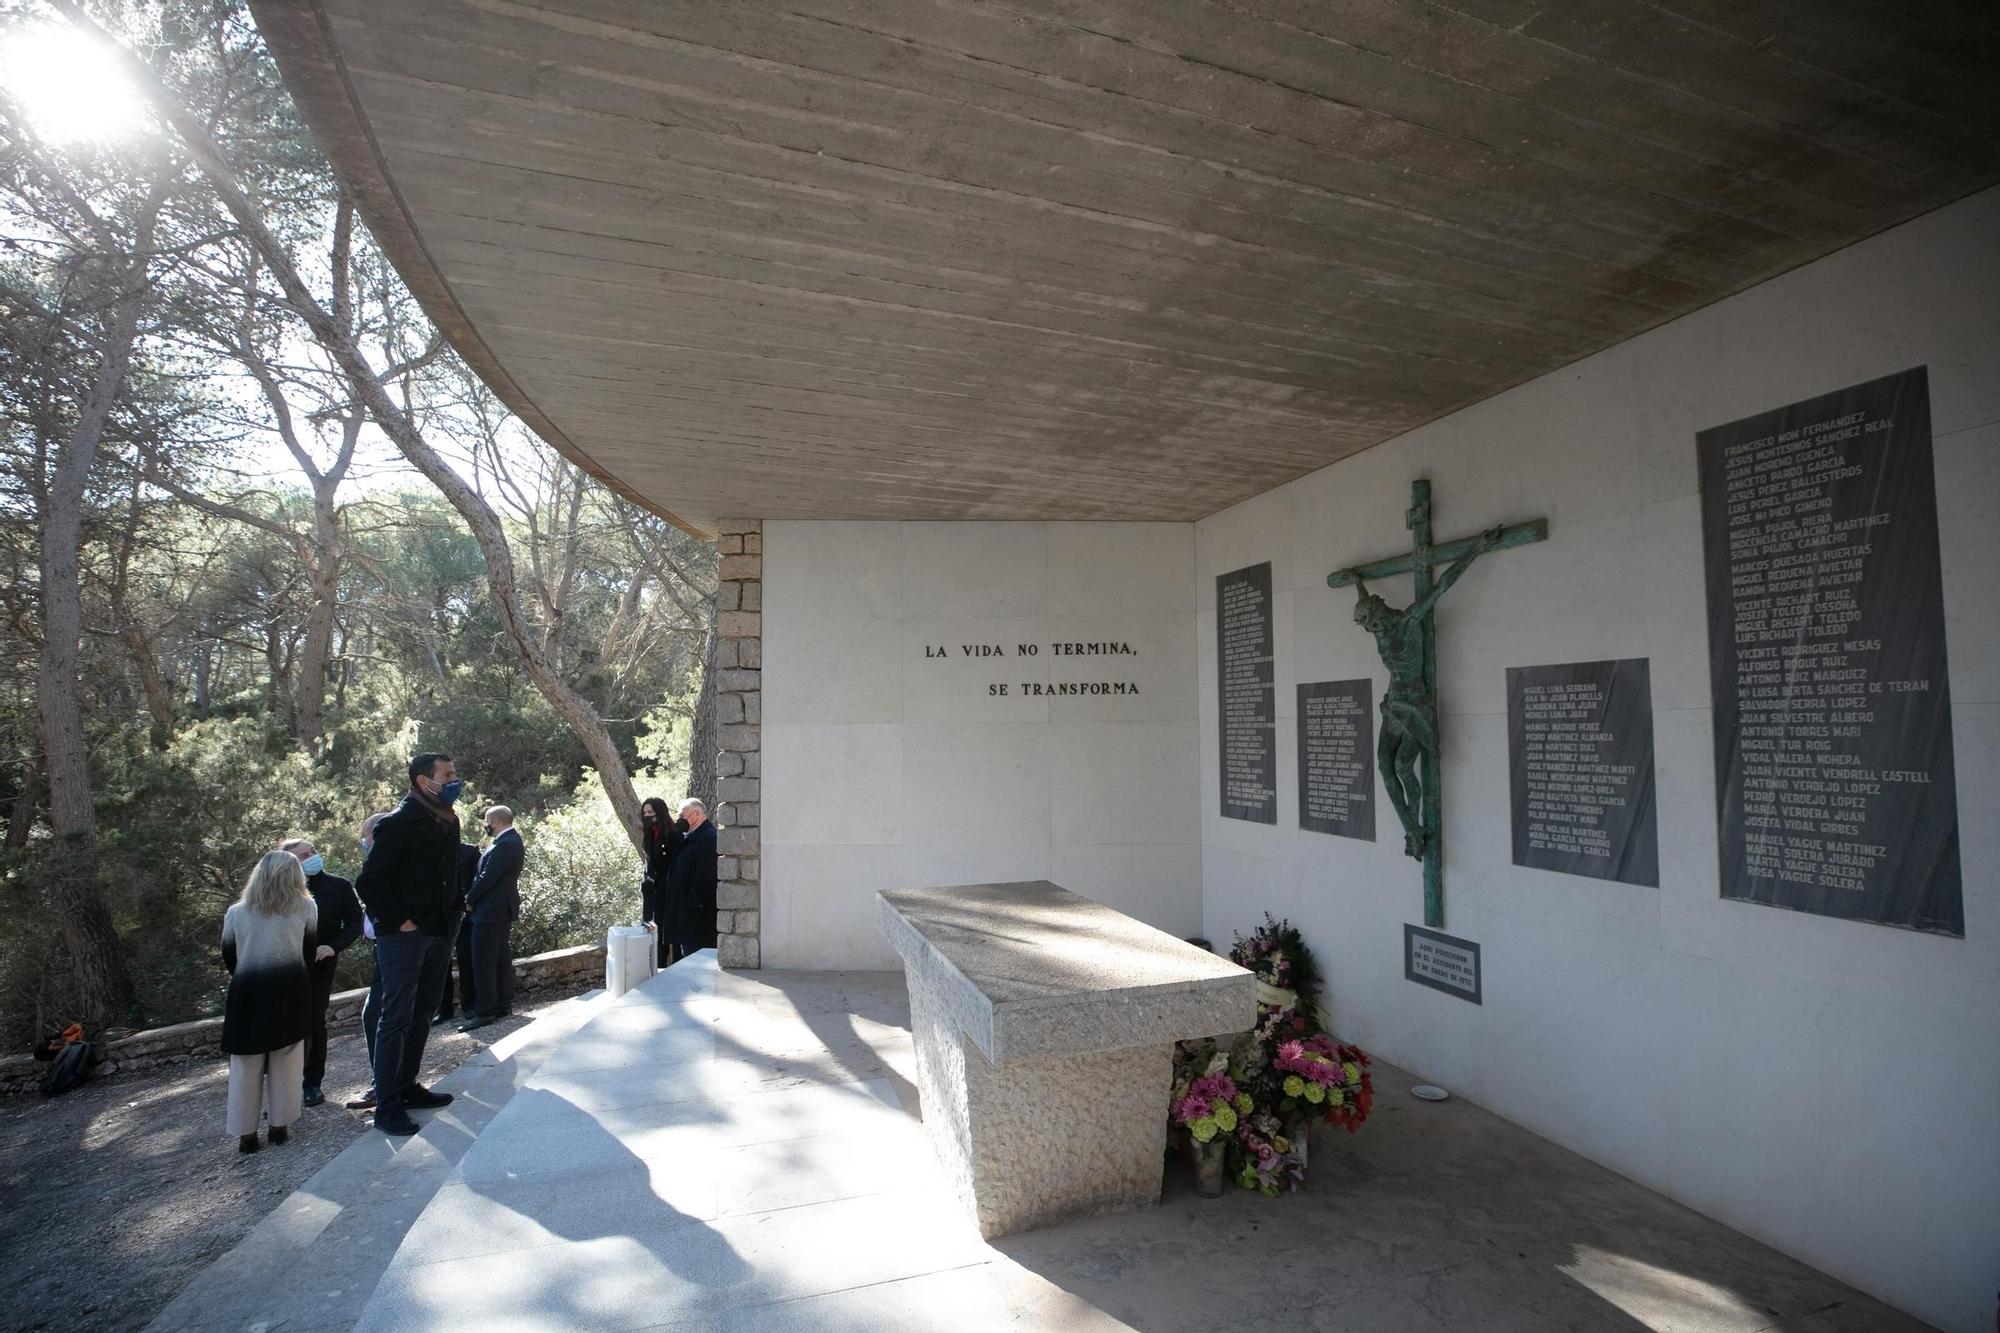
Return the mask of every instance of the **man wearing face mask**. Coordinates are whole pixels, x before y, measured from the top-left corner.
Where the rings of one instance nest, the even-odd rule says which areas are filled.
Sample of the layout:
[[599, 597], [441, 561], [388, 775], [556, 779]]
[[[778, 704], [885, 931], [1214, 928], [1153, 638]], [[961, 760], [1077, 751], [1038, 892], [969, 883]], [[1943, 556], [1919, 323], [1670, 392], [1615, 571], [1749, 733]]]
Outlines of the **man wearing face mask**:
[[318, 907], [317, 949], [309, 971], [312, 998], [304, 1059], [303, 1106], [316, 1106], [324, 1101], [322, 1090], [327, 1050], [327, 1011], [340, 953], [361, 936], [366, 917], [349, 881], [326, 871], [324, 859], [308, 839], [298, 838], [283, 842], [280, 849], [300, 860], [308, 891]]
[[518, 882], [524, 861], [524, 845], [509, 807], [495, 805], [484, 811], [483, 825], [492, 845], [480, 859], [466, 898], [469, 917], [465, 927], [471, 941], [468, 975], [474, 980], [472, 999], [467, 1002], [468, 1021], [458, 1030], [469, 1033], [510, 1015], [514, 984], [510, 942], [512, 924], [519, 916]]
[[402, 803], [373, 829], [372, 844], [355, 886], [374, 924], [381, 993], [375, 1044], [376, 1128], [393, 1135], [414, 1135], [420, 1128], [407, 1112], [447, 1105], [453, 1099], [417, 1083], [432, 1015], [441, 997], [452, 940], [452, 914], [459, 888], [460, 819], [451, 808], [463, 788], [449, 755], [427, 752], [416, 755], [407, 767], [411, 786]]

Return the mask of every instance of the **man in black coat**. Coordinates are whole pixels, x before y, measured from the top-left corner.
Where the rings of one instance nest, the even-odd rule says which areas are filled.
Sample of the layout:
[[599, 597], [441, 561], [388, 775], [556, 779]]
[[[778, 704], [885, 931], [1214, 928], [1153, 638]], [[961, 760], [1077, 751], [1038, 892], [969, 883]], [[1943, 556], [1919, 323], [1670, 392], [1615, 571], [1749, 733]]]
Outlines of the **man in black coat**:
[[327, 1012], [340, 953], [362, 935], [364, 913], [349, 881], [326, 872], [324, 859], [308, 839], [290, 839], [280, 846], [299, 860], [305, 873], [307, 887], [318, 908], [315, 957], [310, 966], [311, 1006], [303, 1069], [303, 1106], [316, 1106], [324, 1101], [322, 1090], [327, 1050]]
[[508, 807], [495, 805], [484, 812], [483, 825], [493, 843], [479, 861], [476, 873], [466, 896], [468, 916], [466, 930], [471, 942], [469, 974], [473, 982], [472, 998], [468, 1001], [469, 1019], [459, 1030], [469, 1033], [510, 1014], [514, 983], [510, 941], [512, 924], [519, 916], [518, 880], [524, 861], [524, 843], [513, 825], [513, 813]]
[[450, 1104], [451, 1096], [430, 1091], [417, 1082], [428, 1033], [427, 1019], [438, 1004], [452, 944], [453, 914], [459, 889], [460, 818], [450, 810], [463, 786], [448, 755], [425, 751], [409, 763], [410, 788], [401, 804], [373, 829], [372, 844], [355, 886], [376, 928], [376, 950], [382, 988], [375, 1046], [376, 1128], [393, 1135], [415, 1134], [419, 1128], [408, 1111]]
[[670, 871], [668, 897], [674, 922], [675, 943], [679, 958], [716, 945], [717, 847], [715, 826], [707, 820], [704, 804], [691, 798], [683, 803], [679, 813], [689, 826]]

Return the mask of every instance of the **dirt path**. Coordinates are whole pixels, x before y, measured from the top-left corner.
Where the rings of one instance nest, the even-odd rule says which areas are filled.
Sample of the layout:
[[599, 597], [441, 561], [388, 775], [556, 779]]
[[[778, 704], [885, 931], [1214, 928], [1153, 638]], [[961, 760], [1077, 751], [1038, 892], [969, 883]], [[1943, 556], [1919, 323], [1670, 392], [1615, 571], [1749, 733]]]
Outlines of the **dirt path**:
[[[140, 1328], [209, 1262], [234, 1246], [254, 1224], [366, 1129], [366, 1113], [341, 1109], [370, 1083], [364, 1044], [357, 1031], [330, 1042], [324, 1106], [306, 1109], [288, 1144], [244, 1156], [225, 1132], [226, 1063], [199, 1063], [90, 1083], [54, 1100], [33, 1095], [0, 1099], [0, 1330], [119, 1330]], [[421, 1080], [430, 1083], [566, 996], [537, 995], [537, 1006], [471, 1037], [448, 1026], [432, 1029]]]

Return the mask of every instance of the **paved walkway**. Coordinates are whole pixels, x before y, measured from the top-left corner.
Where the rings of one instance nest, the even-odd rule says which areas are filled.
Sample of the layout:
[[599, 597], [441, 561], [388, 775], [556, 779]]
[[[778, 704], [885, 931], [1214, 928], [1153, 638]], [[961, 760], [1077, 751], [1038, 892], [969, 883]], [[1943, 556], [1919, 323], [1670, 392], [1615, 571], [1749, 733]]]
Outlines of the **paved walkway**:
[[302, 1184], [228, 1252], [200, 1272], [147, 1326], [148, 1333], [331, 1333], [353, 1327], [409, 1229], [470, 1146], [539, 1065], [608, 1000], [600, 990], [556, 1004], [436, 1081], [435, 1088], [455, 1094], [453, 1105], [441, 1111], [422, 1113], [425, 1130], [411, 1139], [395, 1139], [369, 1129]]
[[917, 1119], [902, 978], [892, 974], [725, 974], [697, 957], [602, 1009], [548, 1057], [483, 1130], [409, 1231], [358, 1322], [363, 1330], [645, 1329], [802, 1330], [1061, 1329], [1213, 1330], [1254, 1321], [1311, 1330], [1784, 1330], [1788, 1333], [1884, 1333], [1923, 1327], [1825, 1276], [1463, 1102], [1417, 1103], [1402, 1072], [1380, 1065], [1377, 1114], [1359, 1135], [1316, 1138], [1312, 1189], [1292, 1198], [1199, 1200], [1175, 1167], [1161, 1207], [984, 1243], [945, 1196]]

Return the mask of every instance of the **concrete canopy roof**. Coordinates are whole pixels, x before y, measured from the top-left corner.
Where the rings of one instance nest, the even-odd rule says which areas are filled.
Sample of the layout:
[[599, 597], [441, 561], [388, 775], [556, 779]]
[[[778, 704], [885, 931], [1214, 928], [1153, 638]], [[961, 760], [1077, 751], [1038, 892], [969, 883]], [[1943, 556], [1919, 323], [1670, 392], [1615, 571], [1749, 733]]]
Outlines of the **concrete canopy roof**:
[[390, 257], [458, 348], [534, 430], [623, 492], [701, 528], [717, 517], [1196, 519], [2000, 179], [2000, 44], [1990, 0], [1902, 7], [1876, 0], [1444, 0], [1241, 0], [789, 0], [785, 6], [607, 0], [253, 0], [252, 7], [300, 104]]

